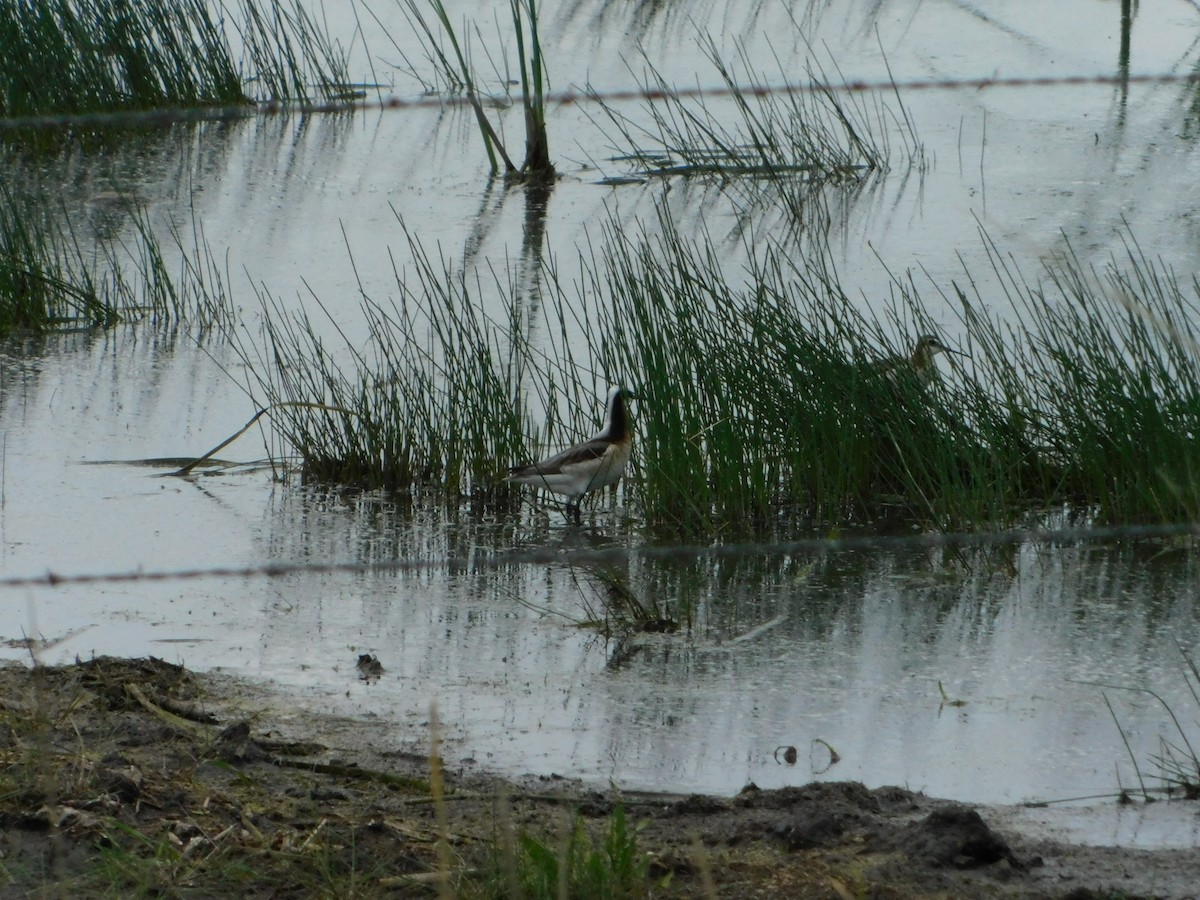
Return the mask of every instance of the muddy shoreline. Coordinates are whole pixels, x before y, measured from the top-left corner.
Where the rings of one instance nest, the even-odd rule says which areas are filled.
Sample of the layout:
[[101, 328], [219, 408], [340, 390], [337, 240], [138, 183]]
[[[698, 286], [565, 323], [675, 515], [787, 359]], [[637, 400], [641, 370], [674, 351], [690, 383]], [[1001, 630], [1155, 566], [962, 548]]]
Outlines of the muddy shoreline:
[[167, 896], [293, 896], [388, 893], [397, 896], [499, 896], [487, 870], [514, 835], [537, 835], [549, 845], [576, 826], [602, 833], [619, 807], [636, 827], [636, 841], [655, 897], [1195, 897], [1200, 858], [1198, 847], [1153, 850], [1089, 846], [1030, 831], [1006, 808], [971, 807], [891, 787], [870, 790], [855, 782], [825, 782], [767, 792], [750, 786], [733, 798], [600, 791], [559, 776], [504, 781], [478, 773], [472, 763], [443, 769], [420, 744], [429, 735], [348, 740], [355, 722], [273, 713], [265, 693], [231, 678], [193, 673], [159, 660], [98, 659], [63, 667], [0, 666], [0, 897], [55, 896], [69, 892]]

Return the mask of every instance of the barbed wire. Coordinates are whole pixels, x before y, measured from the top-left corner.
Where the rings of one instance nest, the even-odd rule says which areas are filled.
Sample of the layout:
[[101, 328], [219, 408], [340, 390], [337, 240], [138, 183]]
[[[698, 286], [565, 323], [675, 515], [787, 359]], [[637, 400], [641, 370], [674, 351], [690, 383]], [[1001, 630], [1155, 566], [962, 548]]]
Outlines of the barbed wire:
[[62, 574], [49, 571], [40, 575], [0, 577], [0, 589], [77, 586], [82, 585], [222, 579], [276, 578], [307, 574], [337, 574], [370, 575], [451, 569], [486, 571], [521, 565], [581, 565], [641, 559], [686, 561], [807, 554], [820, 555], [853, 551], [957, 548], [966, 549], [1013, 545], [1043, 545], [1109, 542], [1123, 540], [1171, 539], [1200, 536], [1200, 523], [1048, 529], [1022, 529], [988, 532], [932, 533], [897, 536], [868, 535], [712, 545], [637, 546], [561, 549], [546, 546], [465, 557], [413, 558], [371, 562], [334, 562], [270, 563], [258, 565], [202, 567], [172, 570], [135, 570], [122, 572]]
[[[545, 95], [547, 106], [566, 106], [574, 104], [661, 100], [671, 98], [757, 97], [780, 93], [849, 93], [960, 90], [980, 91], [1006, 88], [1157, 85], [1168, 84], [1185, 85], [1200, 84], [1200, 73], [1148, 73], [1123, 75], [994, 76], [960, 79], [852, 80], [835, 83], [812, 81], [766, 85], [688, 87], [665, 89], [623, 89], [604, 91], [573, 89]], [[448, 106], [470, 106], [471, 100], [464, 94], [450, 96], [399, 97], [394, 95], [372, 100], [367, 99], [288, 103], [276, 101], [200, 107], [29, 115], [0, 118], [0, 132], [120, 125], [165, 125], [183, 122], [233, 120], [265, 115], [322, 114], [444, 108]]]

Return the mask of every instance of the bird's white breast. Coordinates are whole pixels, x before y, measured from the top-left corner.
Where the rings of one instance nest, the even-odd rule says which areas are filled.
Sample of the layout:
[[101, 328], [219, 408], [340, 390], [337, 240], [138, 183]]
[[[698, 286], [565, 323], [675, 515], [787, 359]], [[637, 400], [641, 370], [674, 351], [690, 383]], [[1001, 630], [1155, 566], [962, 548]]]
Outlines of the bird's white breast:
[[618, 481], [622, 475], [631, 455], [631, 444], [626, 441], [612, 443], [598, 461], [588, 485], [587, 490], [595, 490], [612, 484]]

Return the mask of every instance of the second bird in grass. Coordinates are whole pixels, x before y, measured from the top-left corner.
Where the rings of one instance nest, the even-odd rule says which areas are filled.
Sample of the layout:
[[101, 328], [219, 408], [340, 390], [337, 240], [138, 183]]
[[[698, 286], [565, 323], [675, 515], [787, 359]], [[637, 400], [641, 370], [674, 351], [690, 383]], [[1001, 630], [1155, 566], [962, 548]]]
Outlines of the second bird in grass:
[[631, 432], [626, 401], [637, 398], [627, 388], [615, 387], [608, 392], [604, 425], [600, 432], [593, 437], [538, 462], [512, 468], [506, 479], [510, 482], [544, 488], [567, 497], [567, 512], [577, 523], [581, 521], [579, 501], [587, 492], [616, 483], [623, 474], [631, 454]]
[[937, 335], [927, 334], [918, 338], [911, 354], [907, 357], [886, 359], [876, 364], [879, 371], [888, 376], [896, 376], [903, 372], [913, 373], [922, 384], [928, 384], [935, 374], [934, 359], [937, 354], [943, 352], [966, 357], [964, 352], [948, 347]]

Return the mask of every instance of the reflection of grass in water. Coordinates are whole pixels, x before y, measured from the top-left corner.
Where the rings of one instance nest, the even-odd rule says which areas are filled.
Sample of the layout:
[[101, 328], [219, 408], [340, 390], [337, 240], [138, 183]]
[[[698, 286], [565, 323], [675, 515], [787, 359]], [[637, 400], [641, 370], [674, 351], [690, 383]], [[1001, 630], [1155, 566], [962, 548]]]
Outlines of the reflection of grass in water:
[[254, 0], [240, 0], [240, 36], [245, 50], [242, 63], [234, 59], [223, 16], [217, 17], [211, 5], [200, 0], [59, 0], [32, 4], [15, 0], [0, 0], [0, 80], [7, 86], [0, 96], [0, 116], [64, 114], [247, 102], [243, 82], [255, 78], [266, 90], [262, 99], [291, 100], [309, 98], [312, 84], [324, 88], [346, 81], [344, 59], [298, 2], [290, 10], [282, 1], [268, 0], [262, 7]]
[[[1200, 375], [1195, 368], [1194, 297], [1160, 264], [1145, 258], [1130, 239], [1125, 256], [1094, 272], [1070, 254], [1046, 264], [1041, 283], [1030, 283], [992, 247], [994, 275], [1023, 324], [1000, 326], [972, 281], [951, 288], [971, 358], [946, 357], [944, 381], [886, 372], [873, 363], [884, 355], [907, 355], [915, 335], [934, 331], [914, 278], [896, 276], [886, 313], [868, 315], [851, 303], [830, 266], [771, 246], [752, 250], [744, 284], [729, 284], [713, 245], [683, 239], [666, 213], [636, 234], [613, 222], [568, 281], [547, 265], [541, 323], [529, 323], [516, 290], [498, 277], [495, 288], [508, 299], [505, 322], [490, 321], [479, 310], [480, 284], [444, 264], [434, 265], [413, 240], [416, 276], [399, 284], [402, 301], [390, 307], [364, 300], [372, 347], [342, 369], [308, 321], [271, 309], [267, 341], [250, 365], [270, 402], [319, 398], [354, 415], [290, 410], [280, 424], [314, 477], [401, 489], [443, 485], [451, 499], [503, 500], [515, 496], [500, 480], [506, 464], [533, 456], [522, 439], [539, 405], [549, 417], [533, 429], [539, 449], [569, 443], [595, 428], [596, 398], [610, 382], [636, 385], [634, 478], [639, 512], [649, 524], [685, 535], [771, 530], [785, 521], [878, 524], [892, 518], [947, 529], [1016, 522], [1063, 502], [1085, 521], [1186, 521], [1200, 512], [1196, 434], [1200, 432]], [[534, 324], [545, 327], [537, 348], [526, 337]]]
[[[596, 563], [580, 566], [589, 577], [586, 582], [573, 574], [580, 593], [584, 620], [577, 623], [582, 627], [593, 628], [608, 636], [618, 635], [627, 636], [632, 633], [672, 633], [679, 629], [680, 623], [674, 618], [668, 604], [661, 606], [644, 591], [635, 591], [631, 586], [628, 575], [611, 566]], [[596, 593], [595, 601], [589, 595], [590, 591]]]
[[163, 254], [164, 248], [153, 233], [146, 211], [122, 200], [133, 234], [129, 240], [80, 239], [64, 209], [56, 211], [54, 201], [44, 189], [17, 196], [6, 186], [0, 186], [0, 336], [15, 331], [43, 332], [64, 327], [105, 327], [121, 322], [148, 321], [163, 325], [188, 319], [203, 329], [228, 320], [233, 313], [221, 274], [197, 226], [193, 234], [194, 249], [185, 252], [185, 238], [179, 230], [172, 231], [172, 242], [180, 253], [181, 275], [173, 278]]

